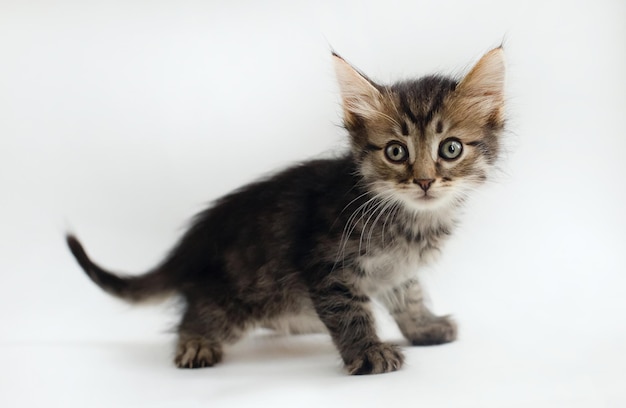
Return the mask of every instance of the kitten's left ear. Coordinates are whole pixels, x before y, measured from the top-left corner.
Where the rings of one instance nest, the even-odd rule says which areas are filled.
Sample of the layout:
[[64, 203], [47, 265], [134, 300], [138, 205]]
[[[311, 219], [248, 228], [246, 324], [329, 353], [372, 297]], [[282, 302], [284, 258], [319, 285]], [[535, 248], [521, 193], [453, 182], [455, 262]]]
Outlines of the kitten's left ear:
[[482, 114], [492, 120], [499, 122], [503, 121], [504, 90], [506, 69], [505, 64], [504, 51], [502, 47], [498, 47], [486, 53], [461, 81], [457, 87], [457, 90], [461, 96], [469, 98], [473, 100], [474, 108], [479, 110]]
[[369, 79], [355, 69], [337, 54], [333, 52], [333, 57], [335, 70], [340, 88], [343, 104], [346, 124], [353, 125], [358, 121], [358, 118], [371, 118], [377, 115], [381, 110], [383, 103], [383, 98], [380, 92]]
[[471, 94], [473, 96], [490, 96], [499, 97], [503, 96], [505, 75], [506, 69], [505, 65], [504, 52], [502, 47], [498, 47], [485, 54], [471, 70], [461, 81], [457, 89], [465, 93]]

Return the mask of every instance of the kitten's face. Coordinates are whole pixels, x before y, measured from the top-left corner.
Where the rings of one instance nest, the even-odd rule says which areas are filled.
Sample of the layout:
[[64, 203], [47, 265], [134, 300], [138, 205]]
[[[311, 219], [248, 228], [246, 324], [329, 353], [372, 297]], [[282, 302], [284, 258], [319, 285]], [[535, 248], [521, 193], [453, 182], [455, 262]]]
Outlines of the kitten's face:
[[502, 49], [497, 49], [488, 53], [461, 82], [448, 78], [433, 76], [383, 87], [375, 84], [356, 71], [343, 60], [336, 56], [336, 66], [344, 103], [345, 123], [352, 137], [353, 150], [359, 162], [361, 174], [372, 190], [383, 197], [393, 199], [416, 211], [435, 210], [460, 203], [473, 188], [483, 183], [498, 154], [498, 137], [503, 128], [503, 93], [504, 67]]

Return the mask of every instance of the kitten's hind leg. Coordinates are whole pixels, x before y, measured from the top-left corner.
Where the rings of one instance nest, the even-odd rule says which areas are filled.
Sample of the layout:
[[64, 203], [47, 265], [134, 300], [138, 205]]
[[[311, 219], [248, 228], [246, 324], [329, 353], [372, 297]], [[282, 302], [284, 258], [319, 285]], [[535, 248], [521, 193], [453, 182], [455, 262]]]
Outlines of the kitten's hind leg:
[[457, 336], [457, 324], [448, 316], [436, 316], [424, 305], [422, 290], [417, 280], [409, 280], [381, 296], [380, 299], [387, 308], [397, 324], [404, 337], [408, 339], [412, 345], [436, 345], [448, 343], [454, 341]]
[[223, 357], [223, 344], [232, 343], [239, 339], [243, 333], [243, 328], [235, 324], [233, 319], [230, 319], [226, 312], [215, 305], [202, 303], [189, 305], [178, 328], [178, 344], [176, 349], [175, 364], [180, 368], [200, 368], [213, 366], [221, 361]]

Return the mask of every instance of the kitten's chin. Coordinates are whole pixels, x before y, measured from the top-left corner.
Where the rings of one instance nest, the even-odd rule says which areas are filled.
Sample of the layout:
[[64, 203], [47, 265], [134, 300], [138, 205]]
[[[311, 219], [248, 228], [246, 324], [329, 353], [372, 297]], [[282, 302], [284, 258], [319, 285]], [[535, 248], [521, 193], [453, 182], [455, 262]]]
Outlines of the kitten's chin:
[[413, 195], [400, 194], [401, 198], [406, 207], [411, 210], [419, 212], [422, 211], [436, 211], [450, 207], [450, 200], [448, 200], [444, 197], [440, 196], [428, 195], [424, 194], [420, 195]]

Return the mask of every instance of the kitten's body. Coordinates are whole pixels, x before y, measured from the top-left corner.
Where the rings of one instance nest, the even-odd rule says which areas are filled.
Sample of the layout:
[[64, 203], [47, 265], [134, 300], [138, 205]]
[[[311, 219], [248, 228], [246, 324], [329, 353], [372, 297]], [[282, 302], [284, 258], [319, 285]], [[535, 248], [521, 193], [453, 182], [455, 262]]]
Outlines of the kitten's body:
[[[479, 109], [468, 117], [467, 99], [474, 98], [479, 107], [483, 92], [465, 92], [466, 83], [479, 75], [475, 68], [461, 83], [445, 78], [430, 77], [385, 88], [372, 83], [336, 56], [336, 65], [343, 96], [347, 128], [352, 136], [352, 150], [340, 158], [308, 162], [251, 185], [225, 197], [197, 217], [192, 226], [160, 266], [143, 276], [119, 278], [92, 264], [76, 239], [68, 236], [69, 247], [91, 278], [108, 292], [134, 302], [165, 294], [180, 294], [187, 304], [179, 329], [179, 343], [175, 362], [181, 367], [211, 366], [221, 360], [223, 344], [235, 342], [247, 329], [260, 325], [293, 332], [328, 330], [350, 373], [363, 374], [393, 371], [401, 366], [403, 358], [397, 346], [381, 342], [376, 334], [370, 307], [370, 299], [378, 299], [387, 307], [407, 339], [414, 344], [440, 344], [454, 340], [457, 328], [448, 318], [435, 316], [425, 307], [415, 273], [419, 267], [435, 258], [455, 224], [455, 217], [467, 191], [484, 180], [486, 170], [497, 156], [497, 135], [503, 126], [499, 111]], [[432, 146], [461, 138], [467, 151], [453, 167], [431, 159]]]

